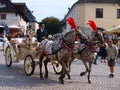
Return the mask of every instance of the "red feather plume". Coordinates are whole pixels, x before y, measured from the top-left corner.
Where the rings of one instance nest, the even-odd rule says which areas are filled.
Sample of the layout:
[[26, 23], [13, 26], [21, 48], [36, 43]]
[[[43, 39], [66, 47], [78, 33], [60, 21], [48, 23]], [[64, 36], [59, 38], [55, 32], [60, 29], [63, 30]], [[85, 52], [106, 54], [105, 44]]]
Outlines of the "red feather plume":
[[91, 26], [91, 27], [95, 32], [97, 29], [97, 27], [94, 21], [93, 20], [89, 20], [87, 24]]
[[68, 17], [70, 18], [66, 19], [66, 21], [72, 28], [76, 29], [76, 25], [73, 18], [72, 17]]

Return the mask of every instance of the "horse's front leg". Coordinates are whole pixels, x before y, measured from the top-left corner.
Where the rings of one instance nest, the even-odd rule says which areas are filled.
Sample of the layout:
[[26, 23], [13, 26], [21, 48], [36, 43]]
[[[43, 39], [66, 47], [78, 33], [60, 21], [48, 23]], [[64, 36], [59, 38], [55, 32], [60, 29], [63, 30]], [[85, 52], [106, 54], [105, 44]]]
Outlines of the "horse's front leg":
[[62, 72], [59, 78], [60, 83], [63, 84], [64, 84], [64, 80], [63, 80], [65, 76], [66, 72], [66, 66], [64, 62], [62, 61], [60, 62], [59, 62], [62, 66]]
[[45, 72], [45, 77], [47, 80], [48, 76], [48, 70], [47, 65], [50, 60], [50, 59], [47, 58], [44, 62]]
[[90, 73], [91, 73], [92, 62], [89, 62], [89, 66], [88, 75], [87, 79], [88, 77], [88, 83], [91, 83]]
[[86, 69], [86, 71], [80, 73], [80, 76], [86, 75], [86, 73], [87, 73], [89, 69], [88, 68], [87, 62], [83, 61], [83, 63]]
[[66, 68], [67, 66], [66, 73], [68, 77], [68, 79], [71, 79], [70, 73], [71, 69], [71, 64], [75, 58], [74, 57], [70, 57], [70, 58], [67, 62]]
[[45, 57], [41, 55], [39, 59], [39, 64], [40, 74], [40, 78], [43, 79], [45, 78], [43, 78], [42, 69], [42, 65], [43, 57]]

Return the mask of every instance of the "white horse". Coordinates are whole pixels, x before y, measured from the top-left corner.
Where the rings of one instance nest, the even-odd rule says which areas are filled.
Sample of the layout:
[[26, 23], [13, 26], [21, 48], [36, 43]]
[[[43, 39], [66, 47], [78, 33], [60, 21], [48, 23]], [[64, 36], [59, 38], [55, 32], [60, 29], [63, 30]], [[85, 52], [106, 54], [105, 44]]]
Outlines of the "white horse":
[[63, 85], [64, 81], [65, 80], [63, 80], [65, 76], [66, 72], [67, 68], [66, 70], [66, 65], [69, 61], [69, 57], [70, 58], [72, 53], [74, 49], [74, 44], [75, 40], [74, 37], [79, 33], [78, 30], [72, 30], [68, 32], [57, 42], [58, 43], [45, 39], [47, 40], [43, 40], [41, 43], [41, 47], [40, 47], [42, 51], [41, 55], [40, 56], [40, 60], [39, 58], [40, 62], [39, 64], [40, 68], [40, 78], [43, 79], [42, 70], [42, 64], [44, 57], [48, 58], [44, 61], [45, 71], [45, 78], [48, 78], [48, 72], [47, 65], [48, 61], [52, 60], [51, 61], [57, 60], [62, 66], [62, 72], [59, 78], [60, 83], [62, 83]]
[[[79, 60], [83, 60], [82, 61], [86, 69], [85, 71], [80, 73], [80, 76], [82, 76], [86, 74], [88, 71], [88, 83], [92, 83], [91, 82], [90, 76], [91, 70], [92, 65], [94, 58], [95, 60], [96, 54], [97, 45], [100, 43], [103, 43], [104, 41], [103, 35], [101, 31], [95, 30], [97, 31], [94, 31], [87, 27], [88, 28], [81, 28], [82, 35], [83, 33], [84, 35], [82, 36], [86, 35], [84, 36], [89, 38], [87, 40], [87, 43], [85, 39], [81, 38], [79, 44], [79, 46], [77, 46], [76, 51], [73, 51], [72, 55], [70, 59], [71, 59], [67, 67], [69, 68], [69, 72], [70, 70], [70, 67], [73, 60], [76, 58]], [[70, 79], [70, 77], [69, 73], [68, 71], [67, 74]]]

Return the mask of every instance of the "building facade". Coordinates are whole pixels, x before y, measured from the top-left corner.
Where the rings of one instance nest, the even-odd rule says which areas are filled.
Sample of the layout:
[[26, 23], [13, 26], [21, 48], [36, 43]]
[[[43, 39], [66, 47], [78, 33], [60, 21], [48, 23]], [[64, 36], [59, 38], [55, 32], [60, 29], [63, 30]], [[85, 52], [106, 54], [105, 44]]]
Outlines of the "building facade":
[[[120, 1], [118, 0], [78, 0], [77, 2], [73, 4], [73, 5], [68, 12], [65, 17], [65, 19], [70, 18], [68, 17], [73, 17], [78, 27], [79, 26], [86, 26], [86, 24], [88, 21], [89, 20], [94, 20], [96, 23], [98, 27], [103, 27], [101, 28], [107, 29], [118, 26], [119, 24], [120, 26]], [[70, 26], [68, 25], [66, 25], [66, 29], [70, 29]]]
[[35, 26], [37, 22], [35, 18], [32, 14], [31, 12], [27, 7], [25, 3], [13, 3], [9, 0], [0, 0], [0, 25], [7, 25], [8, 27], [13, 25], [19, 27], [23, 30], [24, 34], [26, 33], [27, 28], [27, 24], [28, 24], [30, 23], [33, 27], [34, 30], [38, 28], [34, 28], [37, 26]]

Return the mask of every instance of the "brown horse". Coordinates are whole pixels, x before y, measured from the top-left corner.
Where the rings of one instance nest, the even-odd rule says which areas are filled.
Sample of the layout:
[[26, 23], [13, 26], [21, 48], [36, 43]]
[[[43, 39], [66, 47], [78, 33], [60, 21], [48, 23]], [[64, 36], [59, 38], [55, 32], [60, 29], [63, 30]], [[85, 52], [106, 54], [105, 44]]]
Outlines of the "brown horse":
[[74, 49], [74, 44], [75, 40], [74, 38], [79, 32], [79, 31], [75, 29], [76, 30], [72, 30], [66, 33], [57, 43], [53, 42], [51, 42], [48, 40], [44, 40], [41, 42], [41, 46], [40, 48], [42, 49], [42, 53], [41, 53], [39, 61], [41, 62], [39, 62], [40, 74], [40, 78], [43, 79], [42, 68], [42, 63], [44, 59], [45, 56], [46, 60], [44, 61], [45, 71], [45, 78], [48, 78], [48, 74], [47, 63], [50, 61], [54, 62], [52, 61], [57, 60], [62, 66], [62, 72], [59, 78], [60, 83], [63, 84], [64, 84], [64, 80], [63, 80], [67, 71], [66, 66], [66, 65], [69, 61], [69, 57], [70, 58], [72, 53]]
[[[103, 43], [104, 41], [103, 35], [101, 31], [95, 30], [97, 31], [93, 31], [88, 28], [82, 28], [81, 31], [82, 29], [82, 33], [86, 35], [86, 37], [90, 37], [87, 39], [87, 43], [84, 43], [86, 42], [85, 39], [83, 40], [84, 42], [82, 42], [82, 48], [81, 46], [81, 42], [78, 49], [77, 47], [77, 52], [73, 52], [71, 58], [69, 59], [71, 59], [67, 67], [69, 68], [69, 72], [70, 70], [70, 67], [73, 60], [76, 58], [79, 60], [83, 60], [82, 61], [86, 69], [85, 71], [80, 73], [80, 76], [82, 76], [86, 74], [88, 71], [88, 77], [87, 75], [88, 81], [88, 83], [91, 83], [90, 75], [91, 71], [92, 64], [94, 59], [95, 59], [96, 55], [96, 48], [97, 48], [99, 43]], [[70, 79], [70, 77], [69, 73], [68, 71], [67, 74]], [[87, 34], [85, 32], [86, 30]], [[82, 40], [82, 39], [83, 38], [79, 39]]]

